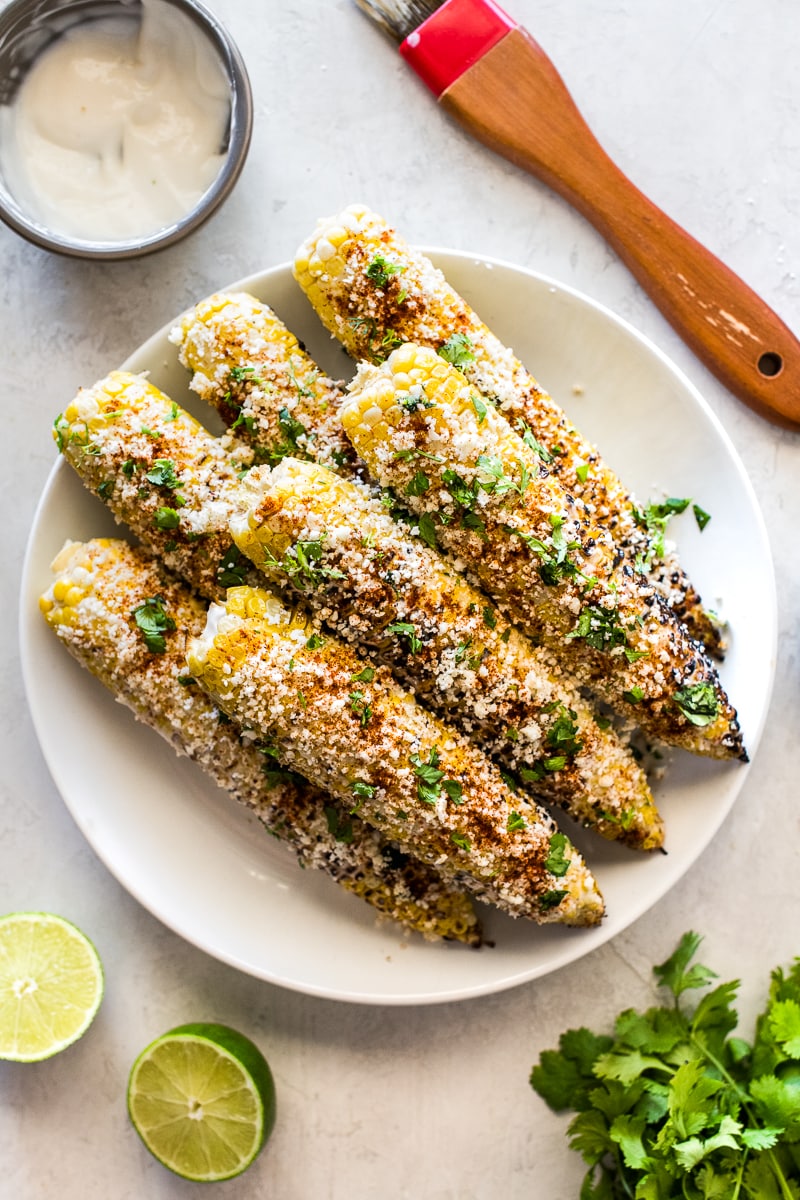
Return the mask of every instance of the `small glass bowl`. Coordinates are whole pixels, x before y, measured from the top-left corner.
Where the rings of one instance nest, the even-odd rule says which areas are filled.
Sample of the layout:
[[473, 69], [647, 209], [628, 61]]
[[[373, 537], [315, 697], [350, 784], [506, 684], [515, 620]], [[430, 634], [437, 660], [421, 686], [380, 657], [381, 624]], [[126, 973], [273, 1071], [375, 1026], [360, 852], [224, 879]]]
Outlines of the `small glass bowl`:
[[[227, 75], [230, 89], [230, 117], [224, 150], [225, 159], [215, 179], [192, 210], [177, 221], [147, 236], [124, 240], [90, 240], [53, 231], [23, 207], [6, 184], [0, 163], [0, 219], [22, 236], [44, 249], [76, 257], [105, 260], [139, 257], [173, 244], [200, 226], [227, 198], [241, 173], [250, 144], [253, 119], [252, 91], [242, 56], [227, 31], [207, 8], [196, 0], [162, 0], [191, 19], [204, 32], [218, 56]], [[0, 11], [0, 106], [10, 103], [33, 60], [57, 37], [78, 23], [109, 16], [140, 15], [142, 8], [141, 0], [14, 0]]]

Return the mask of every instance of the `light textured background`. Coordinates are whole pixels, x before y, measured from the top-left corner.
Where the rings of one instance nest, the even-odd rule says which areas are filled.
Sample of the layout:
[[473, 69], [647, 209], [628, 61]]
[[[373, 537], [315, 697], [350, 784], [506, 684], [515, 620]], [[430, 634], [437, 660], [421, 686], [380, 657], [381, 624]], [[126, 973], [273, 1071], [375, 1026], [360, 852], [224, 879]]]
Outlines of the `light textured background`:
[[[210, 224], [181, 246], [140, 262], [94, 265], [48, 256], [0, 227], [0, 336], [3, 416], [0, 548], [4, 651], [0, 659], [0, 911], [33, 908], [61, 911], [92, 934], [107, 966], [107, 997], [95, 1025], [83, 1041], [54, 1061], [31, 1067], [0, 1063], [0, 1193], [14, 1200], [173, 1200], [198, 1190], [168, 1175], [142, 1150], [126, 1121], [124, 1087], [132, 1058], [148, 1040], [173, 1024], [204, 1014], [225, 1020], [255, 1037], [271, 1060], [279, 1089], [280, 1119], [269, 1149], [245, 1177], [218, 1187], [219, 1195], [289, 1199], [570, 1200], [577, 1196], [582, 1164], [564, 1148], [564, 1121], [550, 1114], [526, 1084], [530, 1065], [566, 1025], [603, 1026], [621, 1007], [648, 1001], [650, 964], [667, 956], [681, 932], [691, 926], [705, 933], [704, 957], [726, 978], [741, 975], [744, 1024], [755, 1013], [771, 967], [800, 953], [800, 842], [795, 784], [800, 755], [797, 735], [798, 437], [759, 420], [730, 396], [691, 355], [594, 231], [545, 188], [467, 139], [436, 110], [432, 99], [348, 0], [212, 0], [240, 43], [255, 86], [256, 128], [249, 160], [235, 194]], [[777, 565], [781, 620], [778, 680], [765, 736], [745, 788], [718, 838], [669, 896], [615, 941], [556, 975], [498, 996], [429, 1009], [372, 1009], [305, 998], [240, 975], [177, 939], [127, 895], [94, 856], [69, 817], [44, 766], [26, 710], [18, 660], [16, 610], [21, 562], [37, 497], [55, 456], [47, 426], [79, 384], [92, 382], [191, 300], [241, 275], [288, 258], [318, 216], [360, 198], [398, 223], [410, 240], [483, 252], [543, 271], [591, 294], [651, 336], [699, 386], [735, 441], [763, 505]], [[552, 55], [599, 139], [639, 186], [758, 290], [790, 326], [799, 324], [800, 190], [800, 28], [794, 0], [508, 0], [508, 5]]]

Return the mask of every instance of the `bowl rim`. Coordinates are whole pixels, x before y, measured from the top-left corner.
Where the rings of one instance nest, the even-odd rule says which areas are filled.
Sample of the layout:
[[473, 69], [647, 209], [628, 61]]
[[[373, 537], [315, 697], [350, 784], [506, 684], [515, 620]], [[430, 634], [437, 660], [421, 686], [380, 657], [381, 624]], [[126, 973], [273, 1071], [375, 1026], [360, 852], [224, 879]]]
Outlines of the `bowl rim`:
[[[41, 248], [66, 256], [102, 261], [140, 257], [171, 246], [204, 224], [229, 196], [243, 169], [251, 141], [253, 125], [253, 103], [251, 83], [242, 55], [232, 36], [216, 16], [199, 0], [160, 0], [185, 13], [206, 35], [219, 56], [229, 82], [231, 108], [228, 147], [225, 159], [215, 178], [192, 209], [179, 219], [147, 236], [119, 241], [86, 239], [58, 233], [27, 214], [0, 177], [0, 220], [25, 239]], [[31, 7], [33, 0], [12, 0], [1, 12], [4, 24], [11, 22], [17, 13]], [[61, 8], [84, 7], [66, 0], [51, 0], [54, 13]], [[132, 5], [141, 11], [141, 0], [134, 0]], [[84, 6], [91, 9], [91, 0]]]

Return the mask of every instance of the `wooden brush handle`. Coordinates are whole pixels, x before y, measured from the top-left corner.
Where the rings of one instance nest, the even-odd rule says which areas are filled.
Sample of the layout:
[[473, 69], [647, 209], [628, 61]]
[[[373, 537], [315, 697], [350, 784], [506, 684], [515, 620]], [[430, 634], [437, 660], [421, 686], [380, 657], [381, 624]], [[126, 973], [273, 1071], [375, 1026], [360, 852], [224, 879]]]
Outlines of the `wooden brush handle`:
[[454, 82], [440, 97], [440, 103], [478, 139], [547, 183], [569, 201], [603, 234], [673, 326], [711, 371], [747, 405], [780, 424], [800, 424], [800, 344], [785, 324], [745, 283], [645, 197], [615, 165], [592, 135], [552, 62], [531, 36], [516, 27]]

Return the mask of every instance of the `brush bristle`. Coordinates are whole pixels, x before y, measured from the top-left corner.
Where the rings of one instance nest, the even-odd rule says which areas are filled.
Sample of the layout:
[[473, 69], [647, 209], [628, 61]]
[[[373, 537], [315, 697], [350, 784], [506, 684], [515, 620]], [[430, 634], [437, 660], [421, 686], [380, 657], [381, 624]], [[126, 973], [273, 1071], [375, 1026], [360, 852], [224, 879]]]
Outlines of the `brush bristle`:
[[403, 41], [441, 6], [444, 0], [355, 0], [356, 4], [388, 34], [397, 41]]

